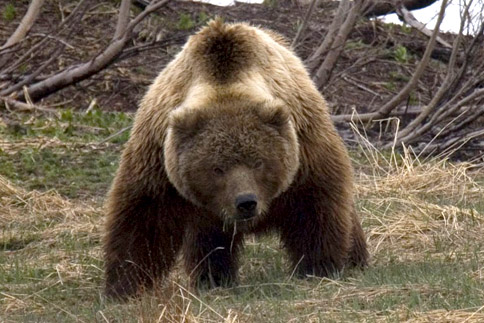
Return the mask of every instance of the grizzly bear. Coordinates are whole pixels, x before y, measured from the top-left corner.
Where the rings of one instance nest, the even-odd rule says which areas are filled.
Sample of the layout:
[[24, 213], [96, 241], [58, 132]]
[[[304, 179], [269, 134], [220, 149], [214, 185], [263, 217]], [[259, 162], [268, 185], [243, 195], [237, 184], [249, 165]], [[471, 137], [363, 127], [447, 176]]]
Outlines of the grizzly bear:
[[368, 256], [364, 234], [354, 209], [352, 167], [345, 146], [331, 122], [326, 103], [310, 79], [302, 63], [276, 33], [240, 23], [228, 24], [216, 19], [191, 37], [178, 55], [157, 77], [142, 101], [107, 199], [107, 231], [104, 243], [106, 280], [106, 294], [111, 297], [126, 298], [151, 288], [168, 274], [181, 251], [187, 272], [196, 286], [224, 286], [237, 281], [238, 257], [246, 234], [277, 232], [295, 270], [300, 275], [332, 276], [347, 266], [366, 266]]

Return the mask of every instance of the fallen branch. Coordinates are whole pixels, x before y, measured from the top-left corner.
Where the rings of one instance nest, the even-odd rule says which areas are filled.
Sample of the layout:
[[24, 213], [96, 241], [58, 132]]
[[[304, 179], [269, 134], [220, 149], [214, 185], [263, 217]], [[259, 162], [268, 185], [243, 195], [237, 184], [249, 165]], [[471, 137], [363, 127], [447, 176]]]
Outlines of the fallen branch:
[[306, 61], [309, 71], [315, 72], [318, 67], [330, 49], [333, 42], [339, 29], [343, 23], [350, 7], [350, 0], [340, 0], [339, 5], [328, 31], [323, 40], [321, 44], [312, 54]]
[[[81, 19], [85, 12], [80, 10], [84, 7], [85, 0], [79, 1], [74, 9], [68, 17], [62, 21], [56, 29], [57, 31], [52, 35], [47, 34], [39, 41], [28, 49], [23, 55], [13, 62], [8, 60], [9, 55], [0, 55], [0, 71], [1, 75], [8, 75], [20, 66], [25, 63], [33, 57], [35, 57], [35, 53], [40, 52], [48, 43], [52, 38], [54, 36], [61, 33], [65, 26], [67, 28], [71, 25], [75, 24], [77, 21], [77, 19]], [[0, 54], [4, 54], [1, 50]], [[76, 14], [80, 12], [80, 15]]]
[[13, 34], [9, 38], [6, 42], [0, 49], [1, 50], [13, 46], [23, 40], [31, 28], [38, 16], [45, 1], [46, 0], [32, 0], [30, 4], [26, 13], [22, 19], [19, 25]]
[[[397, 8], [397, 13], [400, 19], [407, 24], [421, 32], [425, 35], [429, 37], [433, 36], [432, 35], [432, 31], [427, 28], [426, 28], [425, 24], [422, 23], [417, 20], [410, 11], [406, 9], [403, 5], [402, 5]], [[437, 36], [436, 41], [446, 48], [452, 48], [452, 46], [444, 40], [441, 37]]]
[[428, 151], [439, 152], [442, 154], [451, 154], [450, 151], [456, 151], [460, 149], [467, 144], [472, 140], [484, 136], [484, 130], [480, 129], [466, 134], [462, 136], [453, 137], [445, 141], [434, 144], [429, 144], [425, 146], [421, 153]]
[[167, 4], [170, 0], [153, 1], [141, 13], [136, 16], [133, 20], [129, 21], [129, 11], [126, 4], [132, 2], [129, 0], [122, 0], [120, 7], [121, 8], [116, 27], [116, 31], [112, 41], [103, 51], [88, 61], [80, 65], [68, 68], [40, 82], [38, 82], [28, 87], [28, 92], [32, 99], [36, 100], [49, 95], [59, 90], [71, 85], [79, 82], [97, 73], [113, 63], [122, 52], [127, 42], [131, 39], [133, 28], [137, 25], [149, 14]]
[[35, 110], [39, 111], [52, 113], [56, 113], [57, 111], [53, 109], [51, 109], [37, 105], [32, 104], [31, 102], [27, 103], [16, 100], [15, 100], [11, 98], [0, 96], [0, 100], [4, 101], [5, 106], [8, 110], [12, 110], [9, 108], [13, 107], [15, 110], [24, 112], [27, 111], [31, 111]]
[[401, 4], [402, 5], [409, 10], [416, 10], [424, 8], [430, 6], [438, 0], [402, 0], [404, 1], [396, 0], [374, 0], [367, 2], [366, 9], [364, 15], [369, 18], [382, 16], [396, 12], [397, 5]]
[[132, 127], [133, 126], [128, 126], [111, 135], [107, 137], [101, 141], [96, 144], [99, 145], [100, 145], [105, 143], [118, 136], [131, 129]]

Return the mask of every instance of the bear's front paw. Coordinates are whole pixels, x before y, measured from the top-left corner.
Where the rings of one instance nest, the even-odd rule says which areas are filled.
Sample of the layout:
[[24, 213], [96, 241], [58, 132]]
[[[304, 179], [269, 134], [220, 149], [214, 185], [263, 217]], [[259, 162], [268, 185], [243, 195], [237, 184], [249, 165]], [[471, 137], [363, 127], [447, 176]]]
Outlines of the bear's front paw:
[[118, 282], [110, 284], [107, 283], [105, 287], [105, 294], [107, 298], [111, 300], [122, 301], [127, 301], [131, 297], [137, 296], [138, 290], [136, 284], [126, 281], [118, 281]]
[[324, 277], [328, 278], [333, 279], [339, 278], [341, 274], [342, 266], [338, 266], [331, 262], [327, 261], [319, 263], [315, 264], [311, 263], [306, 263], [302, 262], [296, 265], [297, 267], [295, 271], [297, 277], [301, 278], [305, 278], [309, 276]]
[[206, 272], [199, 275], [196, 280], [196, 288], [202, 290], [211, 289], [219, 287], [230, 287], [236, 284], [236, 278], [232, 275], [228, 273], [220, 273]]

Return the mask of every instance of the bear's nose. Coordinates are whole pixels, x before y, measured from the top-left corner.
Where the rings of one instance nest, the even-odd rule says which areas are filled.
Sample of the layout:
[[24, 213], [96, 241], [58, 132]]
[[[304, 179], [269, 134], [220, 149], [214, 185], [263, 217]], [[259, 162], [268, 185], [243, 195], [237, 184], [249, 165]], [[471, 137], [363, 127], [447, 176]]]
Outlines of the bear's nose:
[[248, 218], [254, 216], [254, 211], [257, 205], [257, 198], [255, 194], [245, 194], [237, 196], [237, 197], [235, 202], [237, 210], [243, 214], [244, 216]]

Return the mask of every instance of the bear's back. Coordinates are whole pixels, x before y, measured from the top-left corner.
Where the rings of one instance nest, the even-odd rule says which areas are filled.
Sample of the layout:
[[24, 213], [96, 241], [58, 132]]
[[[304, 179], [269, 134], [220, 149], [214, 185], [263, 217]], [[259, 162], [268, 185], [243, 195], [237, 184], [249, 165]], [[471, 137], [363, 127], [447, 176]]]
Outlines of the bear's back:
[[163, 137], [170, 112], [179, 107], [197, 108], [209, 104], [222, 93], [238, 96], [245, 96], [252, 101], [281, 100], [288, 106], [297, 130], [306, 129], [316, 122], [321, 126], [329, 121], [326, 103], [312, 82], [302, 62], [289, 48], [281, 36], [276, 33], [241, 23], [227, 24], [218, 19], [211, 22], [190, 38], [182, 50], [154, 81], [141, 103], [134, 129], [136, 132], [138, 122], [144, 127], [154, 121], [159, 133]]

